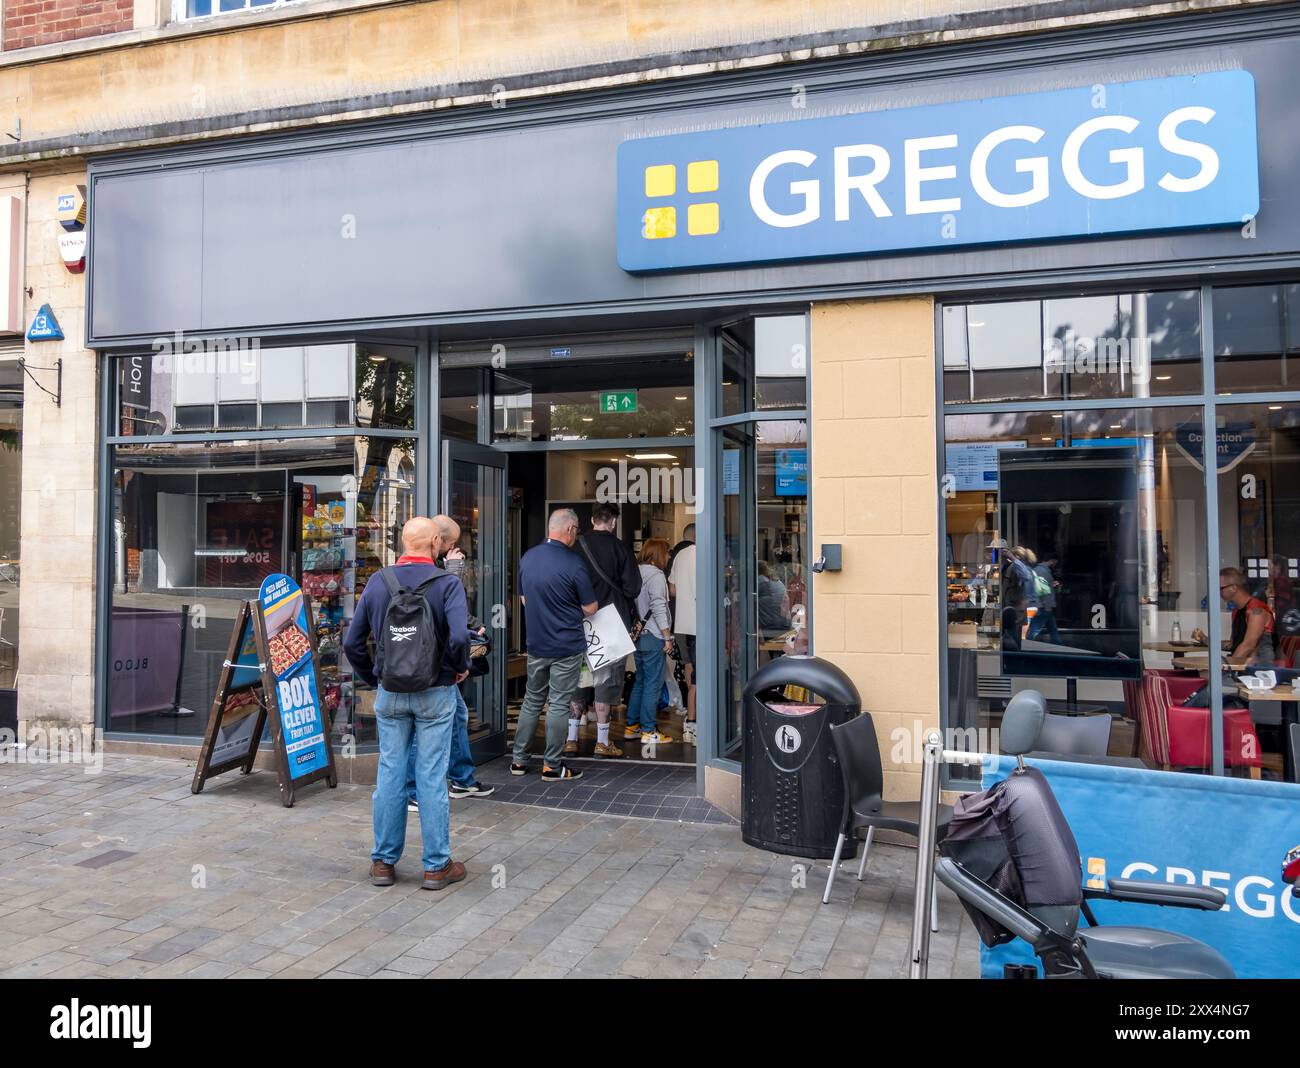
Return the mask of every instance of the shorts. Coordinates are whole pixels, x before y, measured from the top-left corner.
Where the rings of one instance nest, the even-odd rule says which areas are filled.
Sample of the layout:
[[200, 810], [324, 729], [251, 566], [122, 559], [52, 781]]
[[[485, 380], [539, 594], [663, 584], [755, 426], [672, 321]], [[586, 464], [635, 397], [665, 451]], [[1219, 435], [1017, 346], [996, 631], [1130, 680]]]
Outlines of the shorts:
[[696, 664], [696, 636], [691, 634], [677, 634], [675, 637], [681, 646], [681, 650], [684, 663], [688, 663], [694, 668]]
[[606, 704], [615, 704], [621, 701], [625, 684], [625, 669], [621, 660], [617, 665], [609, 666], [596, 675], [594, 690], [594, 699], [597, 703]]

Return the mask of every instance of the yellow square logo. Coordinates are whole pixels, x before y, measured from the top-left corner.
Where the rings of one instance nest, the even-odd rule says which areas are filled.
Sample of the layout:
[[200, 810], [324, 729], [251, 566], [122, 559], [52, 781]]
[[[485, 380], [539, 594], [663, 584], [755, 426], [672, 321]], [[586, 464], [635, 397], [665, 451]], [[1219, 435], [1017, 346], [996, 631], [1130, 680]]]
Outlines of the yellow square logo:
[[646, 167], [645, 172], [645, 195], [650, 198], [670, 196], [674, 195], [676, 191], [676, 166], [671, 164]]
[[648, 208], [643, 217], [643, 237], [653, 240], [673, 237], [677, 234], [676, 209], [671, 206]]
[[714, 160], [692, 162], [688, 164], [687, 175], [687, 188], [689, 193], [700, 193], [716, 191], [719, 187], [719, 179], [718, 162]]
[[710, 203], [692, 204], [688, 206], [688, 235], [703, 235], [716, 234], [719, 230], [719, 205], [715, 201]]
[[1091, 889], [1105, 889], [1107, 885], [1106, 874], [1106, 862], [1104, 857], [1088, 857], [1086, 868], [1088, 877], [1085, 885]]

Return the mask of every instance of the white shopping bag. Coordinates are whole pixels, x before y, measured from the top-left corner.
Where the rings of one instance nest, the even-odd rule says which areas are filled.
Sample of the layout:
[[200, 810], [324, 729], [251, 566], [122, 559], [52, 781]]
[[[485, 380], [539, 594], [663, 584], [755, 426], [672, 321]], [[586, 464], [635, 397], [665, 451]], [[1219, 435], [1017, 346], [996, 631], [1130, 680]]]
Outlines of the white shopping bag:
[[611, 604], [599, 609], [595, 614], [584, 619], [584, 630], [586, 641], [586, 661], [593, 673], [599, 673], [603, 669], [621, 662], [634, 652], [634, 646], [627, 628], [615, 607]]

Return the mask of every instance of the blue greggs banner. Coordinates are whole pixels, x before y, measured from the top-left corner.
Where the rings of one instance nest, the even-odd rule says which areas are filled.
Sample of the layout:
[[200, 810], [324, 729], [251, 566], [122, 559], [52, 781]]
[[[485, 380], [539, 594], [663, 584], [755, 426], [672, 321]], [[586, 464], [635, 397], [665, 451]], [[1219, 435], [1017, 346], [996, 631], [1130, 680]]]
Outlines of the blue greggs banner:
[[630, 140], [618, 147], [617, 247], [620, 267], [632, 271], [753, 263], [1244, 224], [1259, 211], [1259, 191], [1254, 80], [1250, 73], [1237, 70]]
[[[1300, 842], [1300, 785], [1285, 783], [1062, 762], [1034, 760], [1051, 785], [1075, 837], [1082, 858], [1084, 884], [1102, 888], [1107, 878], [1131, 878], [1210, 886], [1226, 891], [1225, 909], [1215, 912], [1101, 901], [1091, 903], [1099, 923], [1150, 927], [1183, 933], [1215, 947], [1227, 958], [1239, 978], [1300, 978], [1300, 902], [1280, 877], [1286, 853]], [[991, 949], [981, 948], [981, 974], [1000, 979], [1005, 963], [1035, 963], [1031, 949], [1022, 940]], [[985, 788], [1005, 777], [1015, 765], [1013, 758], [1003, 757], [983, 774]]]

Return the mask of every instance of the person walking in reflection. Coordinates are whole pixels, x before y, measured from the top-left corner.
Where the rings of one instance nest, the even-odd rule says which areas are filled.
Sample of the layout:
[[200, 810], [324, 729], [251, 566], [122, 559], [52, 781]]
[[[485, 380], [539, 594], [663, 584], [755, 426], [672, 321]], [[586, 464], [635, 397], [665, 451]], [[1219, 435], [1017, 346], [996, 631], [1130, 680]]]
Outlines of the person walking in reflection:
[[520, 561], [519, 582], [527, 635], [527, 688], [517, 722], [510, 773], [517, 776], [527, 775], [530, 746], [543, 708], [546, 703], [545, 751], [541, 776], [545, 780], [577, 779], [582, 773], [563, 764], [566, 720], [582, 667], [586, 645], [583, 620], [597, 611], [598, 605], [586, 568], [572, 548], [580, 530], [578, 517], [571, 508], [554, 510], [548, 521], [547, 539], [524, 554]]
[[1044, 556], [1033, 569], [1036, 591], [1039, 603], [1037, 613], [1031, 621], [1027, 633], [1027, 638], [1033, 640], [1046, 634], [1046, 640], [1054, 644], [1063, 644], [1055, 617], [1057, 594], [1060, 584], [1055, 577], [1054, 569], [1060, 563], [1055, 556]]
[[635, 658], [636, 674], [627, 709], [627, 736], [631, 737], [638, 728], [641, 741], [665, 745], [674, 739], [658, 731], [656, 715], [666, 656], [674, 647], [668, 603], [668, 586], [665, 571], [669, 555], [669, 545], [665, 539], [649, 538], [644, 542], [638, 558], [642, 584], [636, 603], [636, 617], [644, 623], [636, 642]]

